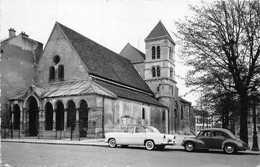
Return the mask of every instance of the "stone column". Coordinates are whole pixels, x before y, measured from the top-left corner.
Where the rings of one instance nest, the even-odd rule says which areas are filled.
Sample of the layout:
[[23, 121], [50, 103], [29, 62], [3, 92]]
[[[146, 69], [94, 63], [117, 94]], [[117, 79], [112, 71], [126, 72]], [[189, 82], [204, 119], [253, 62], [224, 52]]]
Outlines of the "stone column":
[[56, 110], [54, 108], [53, 113], [53, 131], [56, 131]]
[[66, 109], [68, 108], [64, 109], [64, 131], [68, 130], [67, 129], [67, 113], [68, 109]]
[[80, 135], [79, 122], [79, 108], [76, 108], [76, 118], [75, 127], [75, 131], [78, 136], [78, 137], [80, 141]]
[[15, 106], [11, 105], [11, 138], [13, 138], [14, 122], [14, 107]]
[[44, 112], [46, 112], [44, 110], [39, 108], [39, 125], [38, 130], [39, 134], [38, 132], [38, 138], [39, 138], [43, 136], [43, 132], [45, 128], [44, 126], [45, 118], [44, 114], [45, 116]]
[[23, 108], [23, 131], [24, 135], [28, 135], [29, 130], [28, 132], [29, 129], [28, 124], [28, 109], [27, 108]]
[[105, 138], [105, 97], [103, 97], [103, 101], [102, 114], [102, 138]]
[[165, 121], [166, 133], [169, 134], [169, 111], [167, 109], [164, 111], [162, 112], [165, 112]]
[[23, 115], [24, 111], [22, 108], [20, 111], [20, 131], [23, 131], [24, 130], [23, 127], [24, 115], [23, 117], [24, 113]]

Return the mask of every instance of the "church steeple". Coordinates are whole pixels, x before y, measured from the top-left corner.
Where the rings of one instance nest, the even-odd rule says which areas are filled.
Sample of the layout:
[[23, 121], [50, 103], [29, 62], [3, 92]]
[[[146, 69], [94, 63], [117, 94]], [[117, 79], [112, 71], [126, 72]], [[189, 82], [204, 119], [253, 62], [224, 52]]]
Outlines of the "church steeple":
[[145, 68], [145, 80], [153, 92], [159, 97], [166, 97], [171, 98], [177, 95], [176, 89], [175, 72], [175, 62], [174, 58], [175, 52], [175, 44], [172, 38], [160, 20], [158, 23], [149, 34], [145, 40], [146, 51]]
[[153, 40], [157, 40], [162, 38], [166, 38], [175, 45], [175, 44], [172, 38], [168, 32], [165, 27], [162, 23], [161, 20], [160, 20], [154, 28], [147, 37], [146, 36], [145, 42]]
[[160, 20], [157, 25], [154, 27], [145, 40], [145, 50], [146, 48], [144, 66], [145, 80], [148, 85], [155, 95], [158, 100], [163, 104], [168, 107], [169, 111], [169, 116], [168, 114], [169, 122], [169, 130], [171, 133], [176, 132], [176, 126], [178, 122], [176, 121], [175, 116], [177, 115], [178, 107], [178, 90], [177, 83], [175, 80], [175, 44], [172, 38]]

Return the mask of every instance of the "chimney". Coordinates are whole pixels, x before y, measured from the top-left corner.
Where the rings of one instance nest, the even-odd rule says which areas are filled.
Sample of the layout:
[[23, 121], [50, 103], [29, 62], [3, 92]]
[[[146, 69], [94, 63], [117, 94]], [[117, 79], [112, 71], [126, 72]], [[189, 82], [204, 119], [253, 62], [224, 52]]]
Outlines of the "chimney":
[[15, 37], [16, 35], [16, 31], [12, 28], [10, 28], [9, 31], [9, 38]]
[[28, 35], [24, 32], [22, 30], [21, 34], [23, 37], [27, 37], [28, 39], [29, 35]]

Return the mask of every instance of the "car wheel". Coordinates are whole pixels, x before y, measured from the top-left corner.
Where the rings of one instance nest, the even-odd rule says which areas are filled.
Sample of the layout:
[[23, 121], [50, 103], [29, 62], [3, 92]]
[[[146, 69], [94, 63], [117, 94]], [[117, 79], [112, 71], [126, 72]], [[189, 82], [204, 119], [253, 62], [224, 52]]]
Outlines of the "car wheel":
[[113, 138], [108, 140], [110, 141], [108, 143], [111, 148], [113, 148], [117, 146], [116, 140]]
[[230, 144], [226, 144], [224, 147], [224, 149], [225, 153], [230, 154], [232, 154], [236, 152], [236, 147], [235, 149], [234, 145]]
[[159, 150], [164, 150], [165, 146], [166, 145], [159, 145], [155, 147]]
[[153, 141], [151, 140], [149, 140], [145, 142], [145, 148], [148, 150], [153, 150], [155, 146]]
[[194, 143], [190, 142], [187, 142], [185, 145], [185, 150], [189, 152], [191, 152], [195, 150], [195, 146]]

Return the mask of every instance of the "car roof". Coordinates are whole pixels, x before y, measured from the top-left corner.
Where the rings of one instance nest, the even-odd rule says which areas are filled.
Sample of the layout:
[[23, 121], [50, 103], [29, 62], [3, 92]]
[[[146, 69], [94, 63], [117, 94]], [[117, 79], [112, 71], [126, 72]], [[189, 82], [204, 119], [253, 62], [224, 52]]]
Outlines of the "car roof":
[[136, 126], [145, 128], [148, 127], [153, 127], [149, 125], [128, 125], [125, 127], [138, 127]]
[[218, 131], [231, 132], [227, 129], [221, 128], [206, 128], [208, 129], [203, 129], [200, 131]]

